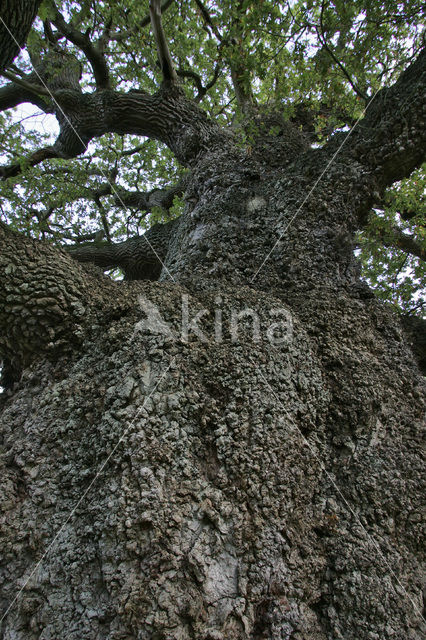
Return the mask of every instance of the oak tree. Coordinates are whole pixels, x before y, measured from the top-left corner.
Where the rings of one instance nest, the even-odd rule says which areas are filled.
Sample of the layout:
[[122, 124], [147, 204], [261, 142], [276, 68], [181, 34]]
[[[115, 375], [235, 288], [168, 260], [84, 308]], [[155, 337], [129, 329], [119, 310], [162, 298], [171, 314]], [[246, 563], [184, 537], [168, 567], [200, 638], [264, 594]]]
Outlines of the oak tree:
[[[0, 89], [1, 162], [0, 343], [4, 389], [0, 402], [2, 445], [2, 633], [5, 638], [303, 639], [420, 638], [424, 627], [421, 611], [421, 548], [422, 458], [419, 449], [424, 418], [424, 332], [422, 288], [426, 247], [424, 234], [425, 66], [420, 2], [394, 2], [176, 0], [100, 3], [87, 0], [20, 4], [2, 0], [0, 61], [4, 80]], [[24, 51], [15, 57], [39, 8]]]

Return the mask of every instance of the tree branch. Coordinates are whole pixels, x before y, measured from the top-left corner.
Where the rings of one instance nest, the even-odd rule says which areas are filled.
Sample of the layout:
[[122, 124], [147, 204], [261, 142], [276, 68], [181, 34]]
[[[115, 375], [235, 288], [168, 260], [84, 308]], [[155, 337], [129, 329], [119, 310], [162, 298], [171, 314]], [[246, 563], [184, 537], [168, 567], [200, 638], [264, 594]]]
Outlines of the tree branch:
[[[0, 111], [12, 108], [26, 102], [34, 104], [36, 106], [46, 113], [52, 113], [53, 110], [52, 103], [47, 102], [38, 92], [30, 91], [20, 83], [18, 84], [14, 81], [0, 88]], [[33, 82], [36, 78], [35, 74], [31, 74], [24, 77], [25, 82], [28, 83], [32, 86], [34, 86]]]
[[420, 214], [420, 211], [407, 208], [400, 210], [392, 201], [392, 197], [386, 197], [374, 203], [376, 207], [383, 210], [389, 206], [394, 207], [401, 220], [408, 221], [412, 220], [417, 217], [419, 219], [415, 221], [416, 225], [424, 227], [425, 225], [425, 220], [422, 219], [423, 215]]
[[[234, 88], [237, 103], [243, 113], [247, 114], [252, 111], [254, 100], [250, 82], [247, 82], [247, 71], [243, 56], [240, 56], [241, 62], [236, 64], [229, 60], [232, 81]], [[220, 44], [220, 48], [225, 47], [229, 47], [231, 43], [229, 39], [224, 38], [220, 33], [213, 21], [208, 10], [201, 0], [195, 0], [206, 25], [210, 28], [216, 37]], [[239, 20], [234, 18], [231, 25], [237, 28], [237, 32], [241, 31]], [[243, 6], [240, 1], [237, 8], [240, 13], [243, 13]], [[211, 86], [206, 87], [206, 91], [216, 82], [218, 75]], [[220, 73], [220, 69], [216, 68], [215, 75]]]
[[[110, 34], [109, 39], [117, 42], [121, 42], [128, 39], [132, 35], [137, 31], [146, 27], [151, 24], [151, 18], [149, 13], [138, 24], [138, 25], [131, 29], [114, 34]], [[175, 0], [165, 0], [161, 6], [161, 14], [164, 15], [164, 14], [174, 1]]]
[[202, 83], [201, 77], [197, 73], [190, 69], [177, 68], [176, 72], [179, 77], [188, 78], [193, 80], [198, 92], [198, 97], [202, 92], [206, 93]]
[[167, 85], [177, 84], [177, 77], [171, 57], [161, 20], [161, 7], [160, 0], [150, 0], [149, 6], [151, 19], [151, 23], [157, 47], [157, 51], [164, 82]]
[[357, 86], [348, 72], [345, 67], [337, 57], [327, 43], [323, 22], [323, 16], [324, 12], [325, 4], [324, 0], [323, 1], [321, 6], [320, 17], [320, 31], [317, 26], [315, 29], [317, 33], [318, 38], [323, 47], [327, 52], [340, 69], [359, 98], [361, 98], [366, 104], [368, 100], [368, 96]]
[[135, 208], [141, 211], [151, 212], [154, 207], [159, 207], [167, 211], [173, 205], [173, 201], [176, 196], [181, 196], [185, 190], [187, 182], [187, 178], [183, 177], [177, 184], [165, 189], [155, 189], [147, 193], [135, 191], [128, 191], [121, 189], [117, 190], [114, 199], [116, 205]]
[[106, 32], [97, 44], [93, 44], [90, 39], [88, 33], [82, 33], [66, 22], [62, 15], [55, 6], [55, 14], [53, 23], [56, 27], [65, 37], [82, 51], [86, 56], [93, 70], [96, 86], [100, 89], [105, 89], [110, 88], [110, 84], [109, 71], [104, 54], [104, 48]]
[[200, 102], [206, 94], [209, 89], [213, 87], [217, 80], [220, 74], [221, 68], [218, 63], [215, 67], [214, 73], [212, 79], [208, 82], [206, 86], [203, 86], [201, 77], [197, 73], [190, 69], [183, 69], [181, 68], [177, 69], [177, 75], [180, 77], [184, 77], [189, 78], [193, 80], [198, 92], [194, 99], [196, 102]]
[[114, 189], [110, 182], [102, 185], [95, 191], [88, 189], [87, 195], [82, 197], [92, 197], [96, 202], [101, 196], [114, 195], [114, 204], [118, 207], [133, 208], [143, 212], [150, 213], [154, 207], [158, 207], [167, 211], [171, 208], [175, 197], [183, 195], [188, 181], [185, 175], [173, 186], [163, 189], [154, 189], [148, 192], [126, 190], [120, 187]]
[[[166, 144], [184, 166], [190, 166], [202, 151], [218, 146], [222, 147], [228, 145], [232, 135], [210, 119], [193, 101], [188, 101], [178, 88], [174, 86], [173, 90], [162, 89], [154, 95], [131, 91], [127, 93], [108, 91], [101, 91], [90, 94], [85, 94], [78, 90], [66, 89], [56, 91], [55, 98], [60, 108], [55, 109], [60, 128], [60, 133], [54, 145], [38, 151], [33, 154], [23, 163], [32, 166], [47, 158], [74, 158], [85, 151], [90, 140], [108, 133], [129, 134], [144, 136], [158, 140]], [[0, 174], [3, 178], [17, 175], [21, 169], [21, 164], [0, 168]]]
[[22, 171], [24, 167], [35, 166], [47, 159], [60, 157], [54, 147], [50, 146], [38, 150], [30, 155], [28, 158], [22, 160], [22, 162], [0, 167], [0, 178], [3, 180], [19, 175]]
[[[426, 133], [424, 109], [426, 94], [426, 52], [424, 48], [417, 58], [401, 75], [393, 86], [378, 93], [367, 108], [365, 116], [356, 126], [351, 134], [350, 143], [342, 151], [342, 155], [360, 162], [376, 182], [377, 194], [377, 202], [381, 199], [385, 188], [407, 176], [425, 160], [426, 140]], [[326, 145], [331, 151], [341, 144], [341, 137], [337, 136]]]
[[[4, 71], [0, 74], [8, 79], [13, 83], [19, 86], [24, 89], [29, 93], [51, 97], [51, 92], [43, 86], [38, 84], [34, 84], [16, 76], [10, 72]], [[31, 76], [35, 77], [32, 73]]]
[[393, 247], [401, 250], [404, 252], [417, 257], [422, 261], [426, 261], [426, 250], [411, 236], [407, 235], [396, 226], [393, 226], [389, 229], [379, 227], [374, 229], [374, 233], [380, 238], [384, 246], [391, 248]]
[[95, 192], [94, 200], [99, 210], [102, 224], [103, 232], [108, 242], [111, 243], [111, 238], [110, 229], [108, 221], [107, 214], [100, 199], [100, 195]]
[[200, 0], [195, 0], [196, 3], [205, 22], [211, 29], [213, 33], [216, 37], [219, 42], [222, 42], [223, 38], [213, 21], [208, 10]]
[[0, 72], [8, 67], [19, 52], [20, 48], [24, 45], [29, 32], [42, 0], [6, 0], [1, 3], [0, 30]]
[[99, 246], [90, 246], [73, 248], [69, 250], [72, 257], [80, 262], [92, 263], [106, 270], [119, 267], [123, 270], [126, 280], [157, 280], [160, 275], [169, 246], [170, 241], [179, 223], [179, 219], [175, 219], [167, 223], [154, 225], [143, 235], [131, 238], [124, 242]]
[[254, 97], [250, 79], [249, 67], [247, 63], [247, 53], [243, 46], [244, 33], [243, 32], [243, 17], [247, 10], [247, 4], [239, 1], [236, 8], [237, 14], [232, 18], [230, 29], [234, 30], [232, 38], [222, 38], [221, 44], [229, 50], [234, 52], [234, 55], [228, 55], [228, 63], [230, 68], [232, 81], [235, 92], [237, 103], [242, 113], [246, 115], [252, 115], [254, 104]]
[[[402, 220], [407, 221], [408, 221], [412, 220], [420, 215], [418, 211], [414, 211], [406, 209], [399, 211], [398, 209], [398, 214]], [[415, 221], [418, 226], [424, 227], [426, 226], [426, 222], [423, 217], [423, 219], [419, 219]]]
[[121, 152], [121, 156], [124, 157], [133, 155], [140, 152], [141, 151], [145, 148], [145, 143], [142, 143], [142, 144], [135, 147]]

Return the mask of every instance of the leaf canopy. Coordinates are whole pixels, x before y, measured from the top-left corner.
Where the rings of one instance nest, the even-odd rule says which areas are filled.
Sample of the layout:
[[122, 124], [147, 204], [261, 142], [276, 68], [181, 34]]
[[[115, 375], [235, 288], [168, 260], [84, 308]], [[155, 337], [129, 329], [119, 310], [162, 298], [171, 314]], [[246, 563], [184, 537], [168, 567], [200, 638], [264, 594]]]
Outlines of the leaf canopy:
[[[320, 147], [334, 131], [352, 128], [378, 90], [394, 81], [424, 45], [421, 2], [388, 0], [384, 1], [298, 0], [287, 2], [240, 0], [166, 0], [163, 4], [163, 25], [178, 77], [187, 94], [223, 126], [236, 126], [244, 117], [244, 99], [255, 107], [274, 110], [294, 119], [310, 133], [312, 144]], [[39, 96], [37, 106], [26, 102], [0, 112], [0, 146], [3, 165], [20, 164], [20, 173], [2, 182], [1, 218], [23, 232], [62, 243], [87, 240], [101, 228], [111, 241], [140, 233], [154, 222], [180, 214], [183, 205], [178, 196], [167, 211], [152, 205], [148, 211], [123, 205], [125, 191], [148, 192], [175, 184], [184, 174], [170, 150], [155, 140], [129, 135], [107, 134], [90, 142], [86, 153], [72, 160], [54, 159], [29, 167], [27, 159], [34, 150], [53, 144], [59, 130], [49, 97]], [[50, 77], [64, 73], [64, 65], [52, 64], [52, 51], [67, 53], [66, 68], [77, 58], [81, 68], [80, 86], [84, 92], [94, 92], [102, 72], [112, 90], [154, 93], [162, 84], [156, 45], [150, 24], [148, 0], [116, 0], [110, 3], [95, 1], [44, 0], [25, 49], [10, 69], [16, 77], [38, 82], [33, 69], [47, 68]], [[424, 259], [408, 251], [403, 235], [412, 240], [420, 253], [426, 251], [424, 194], [426, 182], [424, 166], [406, 180], [391, 187], [359, 238], [360, 255], [364, 276], [383, 298], [400, 310], [421, 314], [426, 304], [423, 290], [425, 274]], [[104, 62], [95, 68], [90, 53], [96, 52]], [[11, 83], [5, 78], [0, 93]]]

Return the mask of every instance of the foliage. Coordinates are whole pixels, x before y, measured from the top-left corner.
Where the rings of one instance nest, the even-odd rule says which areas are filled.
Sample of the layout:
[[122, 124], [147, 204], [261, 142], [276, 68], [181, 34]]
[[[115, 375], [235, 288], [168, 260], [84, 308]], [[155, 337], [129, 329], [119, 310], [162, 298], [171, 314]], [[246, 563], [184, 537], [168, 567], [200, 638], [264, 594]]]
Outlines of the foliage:
[[[235, 125], [245, 117], [236, 96], [238, 87], [256, 105], [278, 110], [286, 117], [294, 117], [301, 104], [311, 112], [314, 143], [320, 146], [334, 130], [353, 126], [377, 91], [394, 80], [422, 46], [422, 4], [414, 0], [376, 0], [345, 2], [338, 0], [294, 0], [286, 3], [267, 0], [204, 0], [182, 0], [168, 4], [162, 20], [177, 72], [188, 96], [198, 101], [206, 112], [224, 125]], [[111, 239], [121, 239], [139, 232], [154, 222], [180, 214], [182, 202], [177, 200], [169, 212], [156, 209], [144, 212], [121, 206], [120, 190], [147, 191], [175, 183], [183, 173], [170, 151], [158, 142], [131, 136], [107, 135], [92, 142], [84, 155], [74, 160], [49, 160], [36, 167], [27, 168], [25, 159], [31, 151], [54, 142], [57, 132], [56, 118], [32, 106], [0, 112], [0, 143], [3, 164], [21, 163], [22, 173], [2, 184], [1, 217], [20, 230], [62, 242], [77, 241], [103, 228]], [[420, 170], [411, 178], [390, 189], [381, 215], [373, 218], [360, 240], [363, 274], [383, 298], [400, 310], [420, 312], [423, 301], [420, 290], [425, 277], [423, 261], [392, 246], [392, 226], [412, 234], [424, 248], [424, 212], [418, 204], [424, 194], [425, 174]], [[161, 82], [154, 39], [149, 23], [149, 0], [116, 0], [112, 3], [100, 3], [93, 0], [57, 0], [56, 5], [67, 23], [90, 36], [91, 42], [103, 41], [113, 90], [156, 92]], [[32, 61], [49, 61], [53, 36], [58, 36], [55, 47], [74, 55], [82, 65], [81, 85], [84, 91], [96, 90], [92, 67], [83, 51], [60, 34], [52, 22], [55, 14], [52, 0], [45, 0], [27, 44]], [[32, 70], [29, 55], [23, 54], [15, 62], [15, 73], [29, 74]], [[404, 221], [398, 212], [417, 210], [417, 215]], [[251, 146], [248, 131], [240, 136], [242, 146]]]
[[373, 287], [380, 298], [392, 304], [396, 310], [421, 315], [426, 312], [426, 294], [424, 288], [426, 277], [426, 263], [414, 255], [397, 248], [400, 232], [414, 241], [426, 253], [426, 205], [424, 197], [426, 190], [426, 169], [424, 165], [409, 178], [393, 185], [387, 192], [383, 210], [371, 215], [367, 226], [359, 238], [360, 250], [360, 257], [365, 277]]

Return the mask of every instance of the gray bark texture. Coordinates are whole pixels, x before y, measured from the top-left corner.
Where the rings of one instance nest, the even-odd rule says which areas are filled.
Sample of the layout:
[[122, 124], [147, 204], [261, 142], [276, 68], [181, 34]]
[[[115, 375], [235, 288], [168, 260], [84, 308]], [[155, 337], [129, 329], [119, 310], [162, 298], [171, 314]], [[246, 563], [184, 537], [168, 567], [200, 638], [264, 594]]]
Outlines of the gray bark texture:
[[215, 145], [191, 155], [186, 118], [175, 137], [183, 158], [191, 157], [184, 215], [173, 225], [160, 281], [115, 282], [49, 245], [24, 238], [0, 225], [0, 352], [10, 368], [10, 380], [0, 404], [1, 446], [1, 637], [7, 640], [64, 639], [146, 640], [422, 640], [425, 630], [422, 608], [422, 496], [424, 492], [424, 461], [420, 448], [424, 423], [425, 384], [399, 319], [361, 284], [353, 254], [354, 234], [388, 183], [417, 166], [424, 154], [424, 56], [383, 95], [343, 147], [340, 135], [321, 149], [311, 149], [300, 133], [285, 124], [273, 136], [261, 131], [249, 154], [228, 143], [218, 146], [218, 131], [207, 123], [200, 136], [212, 134]]
[[20, 49], [25, 43], [27, 37], [42, 0], [0, 0], [0, 71], [2, 71], [10, 65], [18, 54]]

